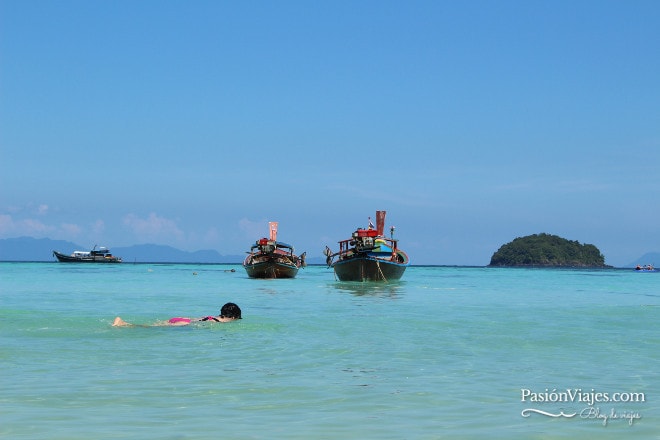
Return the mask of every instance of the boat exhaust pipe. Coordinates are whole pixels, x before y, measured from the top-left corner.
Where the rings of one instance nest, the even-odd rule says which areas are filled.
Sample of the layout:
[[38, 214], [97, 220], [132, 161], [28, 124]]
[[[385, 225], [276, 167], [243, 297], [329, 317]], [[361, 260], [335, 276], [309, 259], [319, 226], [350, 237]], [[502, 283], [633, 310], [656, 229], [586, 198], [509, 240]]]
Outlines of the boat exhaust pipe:
[[377, 232], [379, 236], [383, 236], [384, 235], [384, 231], [385, 221], [386, 211], [376, 211], [376, 222]]
[[269, 222], [269, 239], [272, 241], [276, 241], [277, 239], [278, 226], [278, 222]]

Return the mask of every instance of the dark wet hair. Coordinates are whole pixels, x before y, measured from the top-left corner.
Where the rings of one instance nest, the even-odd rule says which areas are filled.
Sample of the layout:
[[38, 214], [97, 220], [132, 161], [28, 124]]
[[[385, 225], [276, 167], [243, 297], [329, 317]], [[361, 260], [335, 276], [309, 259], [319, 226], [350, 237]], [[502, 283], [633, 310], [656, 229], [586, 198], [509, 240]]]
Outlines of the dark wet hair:
[[241, 310], [237, 304], [229, 302], [222, 306], [220, 316], [226, 318], [237, 319], [241, 319]]

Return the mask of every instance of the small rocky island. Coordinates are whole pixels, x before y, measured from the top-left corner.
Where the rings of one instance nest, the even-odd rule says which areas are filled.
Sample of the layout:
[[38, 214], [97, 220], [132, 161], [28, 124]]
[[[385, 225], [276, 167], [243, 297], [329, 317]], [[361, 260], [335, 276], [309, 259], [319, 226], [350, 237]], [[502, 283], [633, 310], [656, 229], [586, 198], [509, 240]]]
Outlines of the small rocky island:
[[589, 244], [581, 244], [577, 241], [572, 241], [553, 235], [541, 233], [515, 239], [511, 242], [500, 247], [492, 256], [489, 267], [557, 267], [606, 268], [604, 257], [596, 246]]

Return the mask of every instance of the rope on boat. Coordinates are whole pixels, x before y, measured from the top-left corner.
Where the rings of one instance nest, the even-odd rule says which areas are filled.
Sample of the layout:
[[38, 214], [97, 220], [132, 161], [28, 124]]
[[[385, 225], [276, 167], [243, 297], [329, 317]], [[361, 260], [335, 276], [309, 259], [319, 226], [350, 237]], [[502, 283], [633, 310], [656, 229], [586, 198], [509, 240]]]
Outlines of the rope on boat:
[[380, 274], [383, 280], [387, 282], [387, 280], [384, 275], [380, 267], [379, 261], [377, 260], [376, 259], [377, 266]]

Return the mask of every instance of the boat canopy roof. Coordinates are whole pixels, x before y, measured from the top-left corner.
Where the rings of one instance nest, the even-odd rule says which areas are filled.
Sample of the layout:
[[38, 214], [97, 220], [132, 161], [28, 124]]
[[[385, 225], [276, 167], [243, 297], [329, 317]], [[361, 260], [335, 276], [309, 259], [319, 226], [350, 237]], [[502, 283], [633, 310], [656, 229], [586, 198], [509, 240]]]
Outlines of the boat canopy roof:
[[259, 247], [260, 245], [271, 244], [275, 244], [276, 247], [290, 249], [292, 252], [295, 248], [291, 245], [283, 242], [264, 239], [259, 239], [252, 247], [252, 249]]

